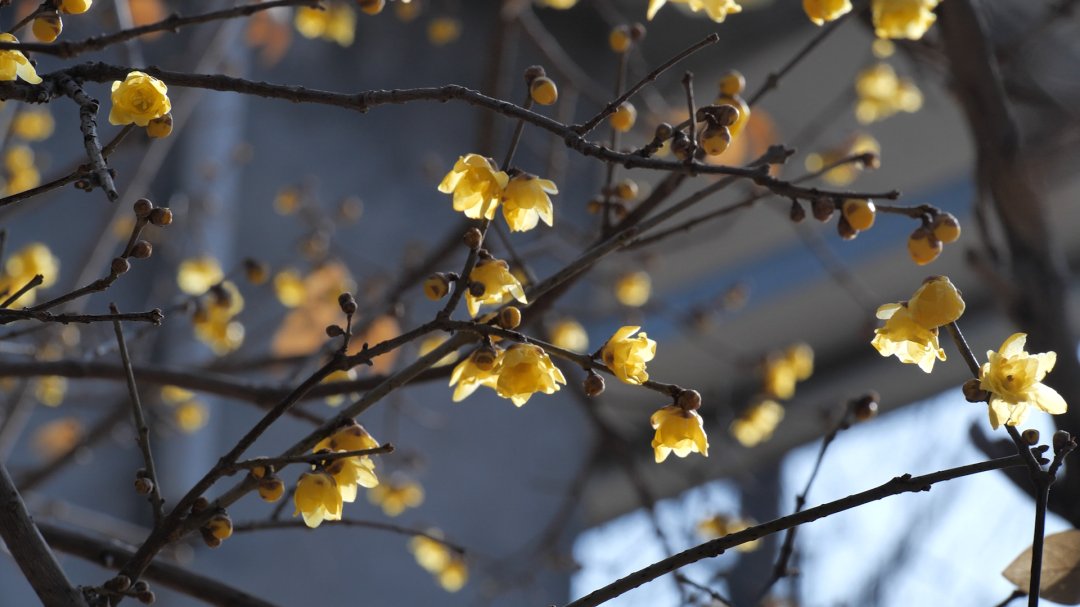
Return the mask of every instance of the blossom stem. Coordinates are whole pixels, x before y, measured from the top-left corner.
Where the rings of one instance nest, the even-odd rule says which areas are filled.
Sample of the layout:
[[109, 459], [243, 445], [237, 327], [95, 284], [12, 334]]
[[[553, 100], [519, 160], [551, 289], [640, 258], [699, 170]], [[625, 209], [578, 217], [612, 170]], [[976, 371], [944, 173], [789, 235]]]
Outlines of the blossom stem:
[[[505, 171], [509, 170], [521, 138], [525, 124], [525, 120], [519, 117], [515, 126], [508, 149], [501, 166], [501, 170]], [[533, 104], [533, 100], [529, 91], [526, 91], [526, 98], [522, 107], [526, 110], [530, 110]]]
[[953, 321], [946, 326], [958, 350], [976, 379], [980, 377], [981, 373], [981, 368], [979, 363], [965, 339], [957, 323]]
[[1045, 521], [1050, 488], [1053, 480], [1049, 475], [1045, 475], [1040, 479], [1035, 479], [1037, 486], [1035, 519], [1034, 526], [1028, 597], [1028, 607], [1037, 607], [1039, 603], [1044, 538], [1045, 534]]
[[698, 147], [697, 128], [696, 107], [693, 88], [693, 72], [686, 71], [681, 81], [683, 85], [687, 104], [689, 117], [688, 134], [690, 142], [690, 152], [686, 160], [687, 163], [692, 163], [696, 157]]

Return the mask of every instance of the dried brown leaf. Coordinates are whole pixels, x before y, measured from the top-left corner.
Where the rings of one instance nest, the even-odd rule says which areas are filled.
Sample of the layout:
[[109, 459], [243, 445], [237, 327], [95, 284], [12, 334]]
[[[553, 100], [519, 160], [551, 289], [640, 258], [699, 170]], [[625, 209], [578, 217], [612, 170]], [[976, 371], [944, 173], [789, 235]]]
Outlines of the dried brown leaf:
[[[1080, 605], [1080, 530], [1073, 529], [1046, 536], [1044, 542], [1042, 572], [1040, 583], [1040, 597], [1054, 602], [1067, 605]], [[1018, 587], [1022, 591], [1027, 591], [1030, 583], [1032, 548], [1029, 546], [1002, 572], [1003, 576]]]

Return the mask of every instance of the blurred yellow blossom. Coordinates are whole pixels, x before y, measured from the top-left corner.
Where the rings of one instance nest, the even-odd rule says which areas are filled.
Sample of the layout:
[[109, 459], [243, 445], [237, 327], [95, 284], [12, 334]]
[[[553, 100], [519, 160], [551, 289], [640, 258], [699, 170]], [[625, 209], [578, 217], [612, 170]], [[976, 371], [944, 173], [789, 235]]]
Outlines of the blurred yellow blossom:
[[[506, 261], [495, 259], [482, 259], [477, 262], [469, 277], [472, 284], [466, 294], [466, 303], [470, 316], [477, 316], [481, 305], [500, 305], [514, 299], [524, 304], [528, 304], [522, 285], [509, 271], [509, 266]], [[480, 294], [474, 294], [474, 289], [478, 290]]]
[[273, 283], [275, 294], [282, 305], [289, 308], [295, 308], [303, 303], [305, 295], [305, 289], [303, 280], [298, 271], [287, 269], [279, 272], [274, 276]]
[[[43, 81], [37, 74], [34, 67], [21, 51], [13, 50], [2, 50], [0, 54], [0, 81], [12, 81], [18, 78], [32, 84], [39, 84]], [[0, 33], [0, 42], [19, 43], [18, 39], [10, 33]]]
[[910, 79], [898, 77], [894, 69], [887, 63], [879, 62], [859, 72], [855, 84], [857, 99], [855, 110], [856, 117], [860, 123], [866, 124], [882, 120], [899, 112], [914, 113], [921, 108], [923, 101], [922, 93], [916, 84]]
[[82, 439], [84, 432], [83, 424], [77, 419], [73, 417], [66, 417], [48, 422], [37, 428], [34, 432], [32, 442], [35, 452], [44, 459], [51, 460], [66, 453], [76, 446]]
[[499, 396], [509, 399], [518, 407], [524, 405], [535, 392], [551, 394], [561, 389], [559, 384], [566, 384], [565, 378], [560, 370], [555, 366], [546, 352], [538, 346], [531, 344], [514, 344], [505, 351], [498, 366], [498, 378], [495, 386]]
[[852, 6], [850, 0], [803, 0], [803, 8], [810, 20], [816, 25], [823, 25], [824, 23], [832, 21], [846, 14], [852, 10]]
[[542, 6], [559, 10], [565, 10], [571, 8], [577, 4], [578, 0], [536, 0]]
[[650, 419], [651, 425], [656, 430], [652, 444], [656, 463], [664, 462], [670, 453], [674, 452], [676, 456], [683, 458], [693, 452], [697, 452], [707, 457], [709, 447], [701, 416], [695, 411], [687, 410], [675, 405], [668, 405], [655, 412]]
[[454, 42], [460, 37], [462, 29], [462, 25], [459, 20], [451, 17], [437, 17], [429, 21], [427, 28], [427, 34], [429, 42], [436, 46], [442, 46]]
[[298, 480], [294, 496], [295, 511], [293, 516], [302, 515], [306, 525], [311, 528], [316, 528], [325, 520], [340, 520], [342, 511], [342, 498], [337, 488], [334, 478], [324, 471], [304, 472]]
[[224, 279], [224, 273], [218, 261], [213, 256], [206, 255], [188, 259], [179, 264], [177, 279], [180, 290], [189, 295], [200, 295], [207, 292], [210, 288]]
[[549, 194], [557, 194], [558, 190], [554, 182], [526, 173], [518, 173], [508, 181], [502, 193], [503, 213], [511, 231], [525, 231], [533, 229], [541, 219], [550, 227], [553, 223], [553, 207]]
[[724, 21], [727, 15], [741, 12], [742, 8], [735, 0], [650, 0], [647, 11], [647, 17], [650, 21], [662, 6], [669, 2], [687, 5], [690, 10], [697, 12], [704, 10], [709, 17], [715, 22], [720, 23]]
[[906, 39], [919, 40], [936, 20], [933, 10], [941, 0], [872, 0], [871, 5], [872, 17], [875, 33], [879, 38]]
[[764, 392], [773, 397], [786, 400], [794, 397], [796, 382], [808, 379], [813, 371], [814, 352], [807, 344], [799, 343], [791, 346], [781, 353], [774, 353], [766, 357], [764, 368]]
[[998, 352], [988, 351], [987, 355], [988, 361], [982, 365], [980, 376], [980, 388], [991, 393], [989, 405], [989, 416], [992, 427], [996, 429], [1002, 424], [1013, 426], [1021, 424], [1026, 420], [1032, 406], [1053, 415], [1064, 414], [1067, 410], [1067, 403], [1057, 391], [1041, 382], [1056, 364], [1056, 352], [1030, 354], [1024, 350], [1027, 334], [1015, 333], [1005, 340]]
[[[424, 356], [432, 351], [447, 340], [448, 336], [444, 334], [434, 334], [426, 337], [421, 341], [418, 347], [418, 352], [420, 356]], [[456, 353], [452, 352], [439, 359], [433, 366], [436, 367], [452, 364], [457, 358]]]
[[66, 395], [67, 387], [67, 379], [60, 376], [44, 376], [35, 381], [34, 388], [34, 396], [40, 403], [51, 407], [57, 407], [62, 403]]
[[[377, 486], [379, 481], [376, 475], [374, 462], [370, 455], [363, 455], [336, 459], [325, 468], [333, 477], [342, 500], [346, 502], [355, 501], [358, 486], [369, 488]], [[354, 422], [337, 430], [329, 437], [322, 440], [312, 450], [316, 452], [326, 449], [332, 451], [356, 451], [375, 448], [380, 445], [361, 425]]]
[[643, 332], [632, 338], [633, 334], [640, 330], [640, 326], [623, 326], [610, 338], [601, 350], [601, 358], [606, 366], [623, 382], [634, 385], [639, 385], [647, 381], [649, 377], [646, 367], [647, 363], [655, 357], [657, 344], [654, 340], [648, 339], [647, 334]]
[[452, 170], [448, 172], [437, 188], [440, 192], [453, 195], [453, 209], [462, 212], [468, 217], [474, 219], [494, 219], [495, 211], [503, 192], [509, 181], [508, 173], [498, 170], [493, 160], [471, 153], [459, 158]]
[[[357, 379], [357, 374], [354, 368], [346, 370], [336, 370], [323, 379], [322, 383], [328, 383], [350, 381]], [[325, 397], [324, 401], [328, 406], [335, 407], [339, 406], [344, 403], [347, 399], [352, 398], [355, 394], [334, 394]]]
[[367, 493], [370, 502], [379, 506], [387, 516], [396, 517], [409, 508], [415, 508], [422, 504], [424, 497], [423, 487], [414, 480], [402, 477], [397, 477], [381, 483], [377, 486], [369, 489]]
[[733, 437], [744, 447], [753, 447], [769, 439], [783, 418], [785, 412], [783, 406], [773, 400], [763, 399], [758, 402], [745, 411], [731, 423], [729, 429]]
[[219, 356], [239, 348], [242, 344], [245, 333], [244, 326], [234, 319], [244, 308], [244, 300], [237, 287], [230, 281], [223, 281], [211, 287], [193, 316], [193, 321], [196, 336], [213, 350]]
[[437, 573], [445, 568], [452, 558], [451, 549], [441, 540], [443, 535], [440, 530], [432, 528], [427, 530], [425, 535], [418, 535], [412, 538], [409, 543], [409, 548], [417, 562], [422, 568], [431, 573]]
[[324, 8], [298, 7], [295, 14], [295, 25], [300, 34], [306, 38], [312, 39], [319, 38], [347, 47], [353, 43], [355, 35], [356, 17], [355, 11], [345, 3], [333, 2]]
[[448, 592], [456, 592], [464, 586], [468, 578], [468, 570], [464, 558], [456, 554], [451, 557], [449, 562], [437, 573], [437, 578], [440, 585]]
[[58, 7], [60, 11], [66, 14], [81, 14], [87, 11], [91, 6], [94, 0], [60, 0]]
[[28, 141], [40, 141], [48, 138], [53, 133], [55, 126], [52, 115], [47, 108], [26, 108], [19, 111], [13, 120], [11, 128], [14, 135], [19, 138]]
[[209, 419], [209, 411], [205, 404], [198, 400], [194, 399], [180, 404], [175, 408], [173, 418], [175, 423], [183, 432], [192, 433], [204, 427]]
[[6, 291], [5, 298], [13, 294], [33, 279], [35, 275], [42, 275], [42, 282], [37, 288], [29, 290], [18, 298], [12, 305], [16, 303], [22, 306], [31, 306], [37, 301], [38, 291], [51, 286], [55, 283], [59, 274], [59, 259], [55, 257], [47, 246], [41, 243], [31, 243], [11, 254], [4, 264], [3, 271], [0, 275], [0, 291]]
[[[808, 154], [805, 161], [805, 168], [811, 172], [817, 172], [828, 166], [846, 158], [860, 154], [869, 153], [879, 156], [881, 152], [881, 147], [877, 140], [867, 133], [859, 133], [840, 145], [821, 152]], [[822, 179], [831, 185], [844, 186], [853, 182], [864, 167], [860, 164], [850, 162], [830, 169], [822, 175]]]
[[109, 114], [109, 122], [114, 125], [124, 125], [133, 124], [145, 128], [151, 120], [159, 118], [171, 111], [171, 103], [168, 97], [166, 85], [161, 81], [140, 71], [132, 71], [126, 77], [124, 81], [113, 81], [111, 95], [112, 107]]
[[651, 280], [649, 274], [643, 271], [635, 271], [623, 275], [618, 278], [615, 285], [615, 297], [621, 304], [631, 307], [640, 307], [647, 303], [651, 294]]
[[558, 347], [568, 350], [581, 353], [587, 351], [589, 344], [588, 335], [583, 326], [578, 322], [571, 318], [565, 318], [555, 323], [550, 332], [550, 337], [551, 343]]

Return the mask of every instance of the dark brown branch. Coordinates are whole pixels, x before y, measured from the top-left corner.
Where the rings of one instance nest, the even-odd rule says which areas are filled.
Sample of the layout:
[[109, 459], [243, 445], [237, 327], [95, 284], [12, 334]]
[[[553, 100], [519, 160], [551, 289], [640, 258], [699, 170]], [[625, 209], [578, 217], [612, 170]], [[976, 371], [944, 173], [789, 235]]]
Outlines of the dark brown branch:
[[42, 284], [44, 277], [40, 274], [36, 274], [25, 284], [14, 293], [7, 297], [0, 305], [0, 314], [9, 312], [13, 312], [6, 309], [28, 291]]
[[906, 474], [895, 478], [877, 487], [759, 525], [702, 544], [652, 564], [570, 603], [565, 607], [594, 607], [668, 573], [695, 562], [720, 555], [730, 548], [803, 524], [895, 495], [906, 493], [927, 491], [935, 484], [971, 475], [1009, 467], [1026, 465], [1020, 454], [967, 465], [916, 477]]
[[[146, 422], [131, 363], [120, 320], [114, 320], [113, 324], [123, 368], [130, 401], [133, 421], [136, 434], [136, 442], [141, 452], [144, 464], [144, 472], [151, 485], [148, 499], [152, 506], [155, 524], [159, 524], [164, 515], [163, 511], [164, 505], [150, 443], [149, 428]], [[119, 314], [116, 304], [110, 304], [110, 311], [115, 315]]]
[[[460, 554], [466, 553], [465, 548], [443, 538], [425, 531], [379, 521], [371, 521], [355, 519], [326, 520], [321, 525], [328, 526], [353, 527], [375, 529], [412, 537], [423, 537], [442, 544], [448, 548]], [[234, 524], [233, 531], [237, 533], [251, 532], [276, 529], [301, 529], [314, 532], [301, 520], [261, 520]]]
[[249, 460], [240, 461], [226, 468], [224, 474], [230, 475], [243, 470], [250, 470], [261, 467], [271, 467], [276, 471], [288, 465], [298, 463], [327, 465], [326, 463], [350, 457], [356, 457], [392, 453], [395, 449], [392, 444], [387, 443], [379, 447], [368, 449], [349, 451], [325, 452], [291, 456], [276, 457], [272, 458], [266, 457], [256, 458]]
[[90, 163], [94, 182], [103, 189], [110, 201], [115, 201], [119, 198], [119, 194], [116, 190], [114, 182], [102, 150], [97, 131], [97, 115], [99, 108], [98, 101], [88, 96], [82, 88], [73, 78], [61, 74], [57, 77], [57, 82], [65, 94], [78, 104], [80, 109], [80, 128], [83, 134], [84, 144]]
[[28, 582], [44, 605], [52, 607], [88, 607], [84, 597], [69, 581], [30, 515], [3, 462], [0, 462], [0, 536]]
[[57, 314], [33, 309], [15, 310], [0, 309], [0, 325], [20, 320], [34, 320], [45, 323], [50, 322], [64, 324], [77, 323], [84, 324], [115, 321], [146, 322], [155, 325], [160, 325], [164, 317], [160, 309], [156, 308], [150, 311], [130, 313], [102, 314]]

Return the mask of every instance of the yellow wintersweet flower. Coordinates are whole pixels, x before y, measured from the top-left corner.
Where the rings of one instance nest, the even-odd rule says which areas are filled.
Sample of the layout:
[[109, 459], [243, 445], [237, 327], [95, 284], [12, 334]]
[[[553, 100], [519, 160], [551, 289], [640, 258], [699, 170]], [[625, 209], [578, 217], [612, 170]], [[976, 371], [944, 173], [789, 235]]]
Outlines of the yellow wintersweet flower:
[[59, 260], [53, 255], [48, 247], [41, 243], [32, 243], [11, 254], [4, 264], [3, 271], [0, 275], [0, 291], [7, 291], [5, 297], [9, 296], [32, 280], [35, 275], [42, 275], [43, 281], [38, 288], [29, 290], [17, 299], [12, 305], [16, 303], [23, 306], [31, 306], [36, 302], [38, 290], [51, 287], [55, 283], [59, 273]]
[[446, 568], [452, 558], [451, 550], [441, 541], [433, 538], [441, 539], [443, 535], [439, 529], [427, 529], [426, 536], [418, 535], [412, 538], [409, 543], [409, 548], [417, 562], [426, 571], [436, 574]]
[[200, 295], [206, 292], [213, 286], [221, 282], [225, 276], [219, 263], [215, 258], [208, 255], [187, 259], [179, 264], [177, 279], [181, 291], [190, 295]]
[[552, 344], [564, 349], [576, 352], [584, 352], [588, 349], [589, 341], [588, 336], [583, 326], [575, 320], [570, 318], [559, 320], [550, 331], [550, 339]]
[[880, 38], [906, 39], [919, 40], [934, 22], [936, 17], [932, 10], [939, 4], [940, 0], [871, 0], [872, 19], [876, 35]]
[[[732, 517], [724, 514], [718, 514], [700, 521], [697, 526], [698, 534], [707, 539], [715, 539], [742, 531], [758, 524], [753, 518]], [[760, 539], [738, 545], [734, 548], [741, 552], [752, 552], [760, 546]]]
[[[369, 455], [336, 459], [325, 468], [333, 477], [336, 483], [336, 488], [344, 502], [355, 502], [357, 485], [369, 488], [377, 486], [379, 481], [375, 473], [375, 464]], [[332, 452], [355, 451], [377, 448], [380, 444], [366, 430], [363, 426], [354, 422], [335, 431], [330, 437], [325, 438], [314, 447], [313, 452], [328, 450]]]
[[31, 168], [35, 167], [33, 150], [28, 146], [19, 144], [9, 147], [4, 154], [4, 163], [5, 167], [8, 171], [13, 173], [23, 169]]
[[481, 305], [500, 305], [507, 302], [512, 298], [523, 304], [528, 304], [522, 285], [509, 271], [509, 266], [506, 261], [495, 259], [481, 259], [475, 266], [469, 276], [470, 281], [482, 285], [482, 292], [478, 295], [474, 295], [472, 286], [466, 293], [466, 303], [470, 316], [476, 316], [479, 311]]
[[297, 7], [294, 22], [297, 29], [302, 36], [311, 39], [320, 38], [347, 47], [353, 43], [355, 35], [356, 14], [352, 8], [339, 2], [334, 2], [325, 8]]
[[672, 451], [681, 459], [693, 452], [697, 452], [708, 457], [708, 441], [705, 433], [701, 416], [695, 411], [689, 411], [675, 405], [668, 405], [655, 412], [650, 419], [652, 426], [656, 431], [652, 444], [656, 463], [662, 463]]
[[548, 194], [557, 194], [558, 190], [554, 182], [526, 173], [518, 173], [508, 181], [502, 193], [503, 213], [511, 231], [525, 231], [533, 229], [541, 219], [550, 227], [553, 223], [553, 206]]
[[452, 555], [450, 561], [438, 572], [437, 577], [440, 585], [448, 592], [456, 592], [464, 586], [468, 578], [468, 570], [464, 558], [459, 555]]
[[1064, 414], [1067, 410], [1067, 403], [1057, 391], [1041, 382], [1056, 364], [1056, 352], [1033, 354], [1024, 351], [1027, 335], [1023, 333], [1015, 333], [1005, 340], [998, 352], [987, 351], [988, 362], [983, 364], [980, 376], [980, 388], [991, 393], [989, 412], [991, 426], [996, 429], [1002, 424], [1014, 426], [1024, 423], [1032, 406], [1053, 415]]
[[621, 304], [631, 307], [640, 307], [647, 303], [651, 295], [651, 280], [649, 274], [643, 271], [637, 271], [621, 275], [615, 285], [615, 297]]
[[439, 184], [438, 189], [441, 193], [453, 194], [453, 206], [456, 211], [462, 212], [468, 217], [474, 219], [484, 218], [489, 220], [494, 219], [496, 209], [503, 191], [509, 181], [508, 173], [498, 170], [493, 160], [471, 153], [459, 158], [454, 167]]
[[855, 85], [857, 100], [855, 111], [856, 117], [860, 123], [866, 124], [885, 119], [901, 111], [908, 113], [915, 113], [921, 108], [923, 101], [922, 93], [914, 82], [909, 79], [898, 77], [894, 69], [888, 63], [880, 62], [859, 72]]
[[446, 16], [433, 18], [428, 24], [427, 29], [427, 36], [430, 43], [436, 46], [442, 46], [455, 41], [460, 37], [462, 30], [462, 25], [461, 21], [452, 17], [447, 17]]
[[932, 371], [936, 359], [944, 361], [946, 356], [939, 343], [938, 327], [955, 321], [962, 315], [965, 305], [958, 290], [947, 277], [930, 277], [916, 292], [908, 302], [886, 304], [878, 308], [876, 317], [887, 321], [884, 326], [876, 330], [872, 345], [884, 356], [896, 355], [901, 362], [915, 364], [928, 373]]
[[647, 338], [647, 334], [643, 332], [633, 338], [629, 337], [640, 330], [640, 326], [623, 326], [611, 337], [601, 350], [601, 358], [606, 366], [623, 382], [633, 385], [639, 385], [647, 381], [649, 377], [645, 364], [655, 357], [657, 345], [655, 341]]
[[518, 407], [523, 406], [536, 391], [551, 394], [561, 389], [558, 384], [567, 384], [564, 375], [553, 363], [547, 353], [541, 347], [531, 344], [514, 344], [503, 353], [498, 370], [498, 378], [495, 387], [499, 396], [510, 399]]
[[457, 365], [452, 372], [449, 385], [456, 387], [452, 396], [453, 402], [459, 402], [469, 396], [482, 386], [495, 389], [499, 378], [498, 374], [503, 355], [502, 350], [496, 350], [497, 354], [494, 361], [485, 359], [491, 354], [485, 354], [484, 350], [478, 350]]
[[370, 503], [380, 506], [387, 516], [396, 517], [409, 508], [414, 508], [422, 504], [424, 497], [423, 489], [417, 482], [409, 479], [399, 479], [381, 483], [367, 491]]
[[243, 310], [244, 300], [235, 284], [230, 281], [223, 281], [209, 288], [208, 295], [192, 317], [196, 336], [210, 347], [219, 356], [235, 350], [242, 345], [245, 332], [244, 326], [233, 318]]
[[183, 432], [192, 433], [204, 427], [209, 419], [209, 411], [205, 404], [197, 400], [191, 400], [177, 406], [174, 412], [174, 422]]
[[876, 317], [887, 321], [883, 327], [876, 329], [872, 345], [881, 355], [886, 357], [894, 355], [903, 363], [916, 364], [924, 371], [928, 373], [932, 371], [935, 360], [946, 360], [945, 352], [940, 347], [937, 328], [929, 329], [916, 322], [912, 317], [909, 309], [901, 304], [887, 304], [879, 307]]
[[783, 418], [785, 413], [783, 406], [773, 400], [763, 399], [745, 411], [731, 423], [729, 429], [734, 438], [745, 447], [753, 447], [769, 439]]
[[43, 376], [35, 382], [34, 391], [35, 398], [42, 404], [52, 407], [57, 407], [62, 403], [66, 395], [67, 387], [67, 379], [61, 376]]
[[791, 346], [782, 353], [770, 355], [765, 361], [764, 374], [764, 392], [769, 395], [781, 399], [789, 399], [794, 396], [796, 383], [808, 379], [813, 371], [813, 351], [808, 345], [800, 343]]
[[376, 448], [380, 446], [377, 440], [361, 425], [355, 421], [337, 430], [330, 436], [322, 440], [315, 446], [314, 451], [329, 449], [333, 451], [357, 451]]
[[647, 12], [647, 17], [650, 21], [662, 6], [668, 2], [685, 4], [694, 12], [698, 12], [704, 10], [713, 21], [720, 23], [724, 21], [727, 15], [741, 12], [742, 7], [733, 0], [650, 0]]
[[827, 22], [833, 21], [852, 10], [852, 6], [850, 0], [803, 0], [803, 8], [810, 20], [816, 25], [822, 25]]
[[291, 269], [287, 269], [279, 272], [274, 276], [273, 283], [275, 293], [280, 303], [284, 306], [290, 308], [295, 308], [303, 303], [306, 295], [306, 291], [303, 279], [297, 271]]
[[124, 125], [133, 124], [145, 128], [151, 120], [162, 117], [171, 111], [171, 103], [167, 95], [167, 87], [163, 82], [140, 71], [131, 71], [123, 81], [113, 81], [111, 99], [113, 104], [109, 116], [109, 122], [114, 125]]
[[68, 452], [81, 441], [85, 433], [83, 425], [79, 420], [73, 417], [65, 417], [44, 424], [36, 429], [33, 435], [32, 444], [35, 452], [44, 459], [51, 460]]
[[316, 528], [325, 520], [340, 520], [342, 509], [342, 499], [333, 477], [324, 471], [304, 472], [298, 480], [294, 496], [295, 511], [293, 516], [302, 515], [306, 525], [311, 528]]
[[[31, 84], [39, 84], [43, 81], [37, 74], [34, 67], [20, 50], [2, 50], [0, 54], [0, 81], [12, 81], [19, 78]], [[18, 38], [8, 33], [0, 33], [0, 42], [19, 43]]]
[[52, 115], [46, 108], [29, 108], [19, 111], [12, 123], [12, 131], [15, 136], [27, 141], [40, 141], [48, 138], [53, 133], [55, 125]]

